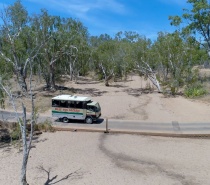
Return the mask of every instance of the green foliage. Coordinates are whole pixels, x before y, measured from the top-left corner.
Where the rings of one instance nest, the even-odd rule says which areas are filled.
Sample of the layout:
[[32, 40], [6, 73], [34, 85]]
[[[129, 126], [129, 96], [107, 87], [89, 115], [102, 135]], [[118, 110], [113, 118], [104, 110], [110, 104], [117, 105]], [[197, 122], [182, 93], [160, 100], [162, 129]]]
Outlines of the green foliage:
[[60, 76], [66, 74], [74, 75], [75, 76], [79, 74], [84, 75], [89, 71], [90, 52], [88, 44], [88, 32], [86, 28], [80, 21], [69, 18], [62, 18], [58, 16], [53, 16], [48, 13], [47, 10], [42, 10], [40, 15], [32, 18], [32, 27], [33, 31], [39, 33], [38, 41], [46, 41], [37, 57], [37, 63], [40, 68], [40, 71], [43, 75], [44, 80], [46, 81], [46, 85], [50, 88], [54, 88], [56, 80], [59, 80]]
[[16, 124], [16, 125], [12, 130], [10, 134], [12, 140], [20, 140], [21, 138], [21, 130], [19, 124]]
[[192, 85], [186, 87], [184, 91], [184, 95], [187, 97], [192, 98], [199, 97], [207, 94], [208, 93], [201, 84], [197, 83], [196, 84], [192, 84]]
[[[199, 38], [200, 40], [199, 34], [202, 38], [202, 40], [200, 44], [204, 46], [210, 58], [210, 53], [208, 53], [208, 52], [210, 48], [210, 33], [209, 35], [210, 29], [209, 25], [210, 19], [209, 12], [210, 6], [209, 1], [205, 0], [188, 0], [187, 3], [191, 4], [191, 9], [184, 9], [184, 12], [182, 16], [169, 16], [169, 20], [171, 20], [171, 25], [178, 26], [180, 26], [183, 22], [184, 26], [182, 28], [182, 32], [184, 36], [188, 36], [191, 34], [195, 36], [195, 38]], [[207, 45], [203, 44], [205, 43], [209, 43]]]
[[161, 83], [170, 89], [172, 94], [175, 95], [178, 91], [180, 87], [194, 83], [198, 80], [198, 71], [193, 70], [193, 66], [198, 65], [201, 61], [202, 57], [202, 53], [198, 44], [192, 37], [190, 37], [183, 39], [180, 33], [176, 32], [172, 34], [160, 32], [157, 40], [152, 46], [152, 52], [155, 57], [156, 55], [156, 66], [153, 67], [158, 68], [158, 75]]
[[7, 10], [8, 10], [8, 13], [12, 23], [13, 23], [13, 26], [17, 29], [21, 28], [21, 27], [27, 23], [28, 14], [27, 10], [22, 6], [24, 5], [22, 5], [20, 0], [17, 0], [13, 5], [9, 6]]
[[[109, 40], [101, 43], [95, 51], [94, 51], [92, 56], [94, 57], [93, 59], [95, 62], [97, 73], [99, 74], [99, 78], [101, 78], [101, 76], [105, 77], [104, 75], [108, 76], [114, 72], [115, 71], [116, 63], [117, 46], [115, 42], [113, 40]], [[101, 67], [99, 66], [103, 66], [103, 70]]]
[[[37, 53], [33, 63], [33, 72], [42, 75], [46, 82], [50, 88], [50, 83], [59, 81], [62, 74], [71, 74], [73, 68], [74, 75], [85, 75], [92, 71], [100, 80], [106, 77], [125, 78], [129, 72], [136, 71], [136, 66], [140, 66], [145, 70], [147, 63], [152, 68], [162, 85], [171, 90], [171, 94], [176, 94], [180, 87], [196, 83], [198, 79], [195, 72], [192, 71], [193, 66], [200, 64], [208, 59], [204, 48], [210, 47], [208, 36], [206, 42], [202, 48], [194, 36], [190, 33], [197, 32], [201, 34], [209, 33], [208, 25], [210, 19], [208, 15], [209, 5], [206, 0], [187, 0], [192, 6], [192, 10], [184, 10], [183, 16], [170, 16], [171, 24], [177, 26], [181, 25], [186, 20], [188, 24], [184, 27], [181, 33], [177, 31], [171, 34], [160, 32], [156, 41], [151, 42], [151, 40], [132, 31], [118, 32], [113, 38], [107, 34], [89, 37], [88, 30], [80, 21], [70, 18], [63, 18], [59, 16], [50, 15], [47, 10], [41, 10], [40, 14], [29, 17], [27, 12], [20, 2], [18, 1], [8, 8], [9, 22], [8, 26], [16, 35], [14, 43], [15, 54], [17, 54], [18, 69], [22, 70], [25, 61], [33, 51]], [[2, 26], [0, 30], [1, 33], [0, 40], [2, 44], [2, 48], [8, 58], [12, 58], [11, 50], [13, 51], [8, 43], [9, 39], [6, 33], [7, 29]], [[10, 78], [14, 70], [12, 65], [8, 65], [8, 62], [0, 61], [0, 74], [7, 74]], [[3, 95], [0, 91], [0, 102], [2, 99]], [[22, 27], [20, 34], [16, 33]]]
[[[29, 35], [29, 31], [28, 27], [29, 21], [28, 13], [21, 3], [21, 1], [17, 0], [14, 4], [7, 7], [3, 13], [2, 11], [2, 17], [1, 17], [3, 24], [0, 29], [1, 35], [0, 39], [1, 45], [1, 50], [7, 58], [9, 58], [14, 68], [14, 64], [18, 66], [18, 67], [22, 67], [23, 63], [24, 61], [25, 63], [26, 56], [30, 53], [32, 49], [28, 47], [33, 43], [30, 42], [32, 39], [31, 35]], [[13, 57], [16, 56], [15, 60]], [[7, 60], [7, 64], [9, 63]]]
[[169, 85], [170, 87], [171, 93], [172, 95], [176, 95], [176, 93], [177, 93], [180, 86], [179, 83], [179, 81], [175, 79], [172, 79]]

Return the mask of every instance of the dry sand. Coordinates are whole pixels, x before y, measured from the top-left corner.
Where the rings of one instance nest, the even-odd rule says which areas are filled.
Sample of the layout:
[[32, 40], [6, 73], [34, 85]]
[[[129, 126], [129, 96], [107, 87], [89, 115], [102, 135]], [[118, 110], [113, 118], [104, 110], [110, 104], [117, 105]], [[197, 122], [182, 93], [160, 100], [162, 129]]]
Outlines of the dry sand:
[[[134, 120], [139, 120], [145, 122], [169, 122], [173, 121], [186, 122], [209, 122], [210, 118], [210, 103], [204, 103], [199, 101], [187, 99], [181, 96], [166, 98], [163, 95], [156, 92], [147, 94], [143, 93], [141, 89], [145, 89], [146, 87], [150, 87], [154, 88], [152, 84], [148, 81], [144, 80], [138, 76], [132, 76], [125, 82], [112, 82], [109, 87], [104, 86], [104, 84], [91, 81], [79, 81], [79, 84], [66, 83], [65, 85], [79, 90], [77, 95], [88, 96], [92, 97], [93, 100], [99, 101], [102, 108], [102, 113], [103, 117], [107, 117], [111, 119]], [[50, 115], [50, 111], [48, 111], [48, 115]]]
[[[210, 140], [204, 139], [190, 139], [170, 138], [152, 137], [128, 135], [113, 135], [98, 133], [59, 132], [54, 133], [44, 133], [34, 144], [34, 148], [31, 150], [28, 167], [28, 181], [30, 185], [55, 184], [67, 185], [71, 184], [78, 185], [132, 185], [199, 185], [209, 185], [210, 179], [209, 173], [210, 169], [210, 160], [209, 156], [210, 150]], [[0, 156], [1, 160], [0, 165], [0, 180], [1, 184], [18, 185], [22, 155], [15, 149], [1, 148]], [[49, 178], [47, 173], [49, 171]]]
[[[189, 139], [171, 138], [151, 137], [128, 135], [116, 135], [97, 133], [57, 132], [55, 133], [45, 133], [34, 141], [34, 146], [31, 150], [28, 167], [28, 181], [30, 185], [53, 184], [70, 185], [68, 184], [81, 185], [135, 185], [139, 184], [148, 185], [209, 185], [210, 179], [209, 173], [210, 171], [210, 140], [206, 139]], [[142, 81], [138, 76], [133, 76], [132, 79], [126, 82], [113, 82], [110, 87], [105, 87], [103, 83], [99, 83], [87, 80], [79, 81], [79, 84], [67, 83], [64, 85], [78, 89], [77, 95], [89, 96], [101, 103], [103, 117], [107, 117], [112, 119], [135, 120], [140, 120], [143, 122], [169, 122], [173, 121], [186, 122], [209, 122], [210, 118], [210, 107], [208, 103], [203, 103], [199, 101], [189, 100], [182, 97], [170, 98], [164, 98], [163, 95], [156, 93], [150, 94], [141, 94], [140, 89], [148, 85], [149, 82]], [[13, 146], [7, 147], [0, 146], [0, 184], [14, 185], [19, 184], [19, 179], [22, 156]], [[50, 110], [44, 113], [50, 116]]]
[[[155, 91], [152, 93], [145, 93], [145, 88], [149, 87], [154, 88], [154, 86], [147, 79], [146, 81], [138, 76], [133, 75], [129, 77], [127, 81], [123, 82], [112, 82], [109, 87], [106, 87], [103, 82], [94, 81], [90, 79], [81, 77], [77, 84], [65, 79], [66, 83], [60, 84], [70, 89], [70, 91], [57, 91], [54, 93], [50, 93], [42, 92], [38, 90], [37, 95], [35, 100], [36, 105], [39, 109], [39, 114], [46, 116], [51, 117], [51, 96], [55, 96], [61, 94], [67, 94], [72, 93], [71, 90], [72, 89], [76, 91], [75, 95], [82, 96], [86, 96], [90, 97], [94, 100], [99, 102], [102, 108], [102, 117], [106, 117], [110, 119], [133, 120], [138, 120], [144, 122], [169, 122], [173, 121], [184, 122], [209, 122], [210, 118], [210, 101], [203, 102], [196, 100], [187, 99], [181, 96], [173, 97], [169, 97], [165, 98], [163, 94], [159, 94], [159, 93]], [[6, 106], [8, 110], [13, 110], [11, 106], [7, 102]], [[22, 103], [17, 103], [19, 110], [22, 110]], [[30, 111], [30, 106], [28, 106], [27, 110]], [[207, 96], [208, 99], [210, 96]]]

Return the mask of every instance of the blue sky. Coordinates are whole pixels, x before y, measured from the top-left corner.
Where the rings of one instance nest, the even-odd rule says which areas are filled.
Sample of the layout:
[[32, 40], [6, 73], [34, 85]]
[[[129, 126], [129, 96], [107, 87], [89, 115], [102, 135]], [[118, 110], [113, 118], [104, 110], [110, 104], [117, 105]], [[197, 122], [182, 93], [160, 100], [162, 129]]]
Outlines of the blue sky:
[[[30, 14], [35, 13], [39, 13], [41, 8], [47, 9], [50, 14], [54, 15], [58, 15], [62, 17], [70, 17], [78, 19], [88, 28], [90, 35], [98, 35], [106, 33], [113, 36], [120, 31], [134, 31], [151, 39], [155, 39], [159, 31], [172, 32], [176, 29], [172, 26], [170, 26], [170, 22], [168, 19], [168, 15], [180, 15], [183, 13], [182, 8], [189, 8], [189, 5], [185, 2], [188, 0], [119, 0], [22, 0], [21, 2]], [[14, 0], [0, 0], [0, 7], [6, 6], [15, 2]]]

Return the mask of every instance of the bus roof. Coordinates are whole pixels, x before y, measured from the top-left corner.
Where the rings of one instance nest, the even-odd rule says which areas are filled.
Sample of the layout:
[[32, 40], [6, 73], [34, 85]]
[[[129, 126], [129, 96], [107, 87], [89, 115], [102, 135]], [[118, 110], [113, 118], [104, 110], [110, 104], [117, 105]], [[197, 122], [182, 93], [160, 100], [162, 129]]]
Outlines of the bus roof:
[[88, 97], [85, 97], [73, 95], [59, 95], [57, 96], [52, 98], [52, 100], [61, 100], [76, 101], [87, 101], [92, 100]]

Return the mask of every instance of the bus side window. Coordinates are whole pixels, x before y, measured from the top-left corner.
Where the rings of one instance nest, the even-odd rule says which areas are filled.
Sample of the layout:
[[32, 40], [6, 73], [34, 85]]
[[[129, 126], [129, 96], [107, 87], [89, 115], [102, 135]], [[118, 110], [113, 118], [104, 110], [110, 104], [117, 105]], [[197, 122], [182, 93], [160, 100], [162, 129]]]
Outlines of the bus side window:
[[68, 103], [68, 107], [71, 108], [75, 108], [75, 102], [73, 101], [69, 101]]
[[52, 100], [52, 107], [60, 107], [60, 101], [58, 100]]
[[60, 107], [65, 107], [66, 109], [67, 105], [67, 101], [63, 100], [61, 100], [60, 103]]
[[75, 104], [75, 108], [82, 109], [83, 107], [83, 103], [80, 101], [76, 101]]

